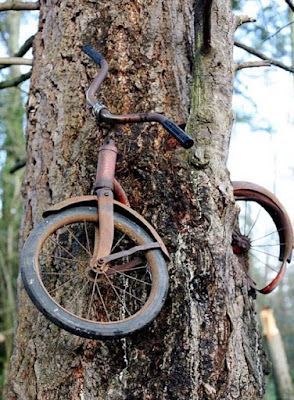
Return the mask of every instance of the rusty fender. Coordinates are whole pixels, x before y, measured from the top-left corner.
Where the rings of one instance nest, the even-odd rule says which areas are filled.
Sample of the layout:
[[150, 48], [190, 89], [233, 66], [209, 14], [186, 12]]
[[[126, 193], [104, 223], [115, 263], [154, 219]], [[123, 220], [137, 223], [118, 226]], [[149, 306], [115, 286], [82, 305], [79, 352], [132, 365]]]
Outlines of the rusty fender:
[[[171, 260], [169, 254], [162, 240], [154, 228], [139, 214], [131, 208], [113, 199], [114, 210], [125, 216], [136, 223], [138, 225], [145, 229], [154, 240], [159, 243], [164, 256], [167, 260]], [[65, 209], [73, 208], [77, 206], [87, 206], [98, 207], [97, 196], [93, 195], [86, 196], [79, 196], [67, 199], [55, 205], [44, 211], [43, 215], [44, 219], [50, 215], [55, 214]]]

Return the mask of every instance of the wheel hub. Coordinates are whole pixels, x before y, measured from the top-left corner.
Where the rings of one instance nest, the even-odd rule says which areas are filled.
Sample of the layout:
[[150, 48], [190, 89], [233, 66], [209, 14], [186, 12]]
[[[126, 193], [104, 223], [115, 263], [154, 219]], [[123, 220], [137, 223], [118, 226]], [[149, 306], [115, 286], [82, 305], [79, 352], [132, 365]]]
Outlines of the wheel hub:
[[238, 233], [234, 232], [233, 235], [233, 239], [232, 243], [233, 249], [234, 254], [244, 254], [248, 252], [251, 246], [251, 243], [250, 238], [245, 235], [242, 235]]

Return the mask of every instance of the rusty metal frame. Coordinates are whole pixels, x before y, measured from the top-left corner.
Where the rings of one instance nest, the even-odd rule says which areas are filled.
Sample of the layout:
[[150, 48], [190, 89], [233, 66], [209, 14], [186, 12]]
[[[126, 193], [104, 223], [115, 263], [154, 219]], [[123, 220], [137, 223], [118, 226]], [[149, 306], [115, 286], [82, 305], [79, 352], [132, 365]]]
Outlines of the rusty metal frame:
[[[116, 211], [124, 215], [128, 218], [132, 220], [138, 225], [148, 232], [150, 236], [154, 239], [154, 241], [159, 243], [160, 249], [167, 260], [170, 260], [170, 257], [165, 245], [159, 235], [149, 222], [144, 219], [141, 215], [131, 208], [124, 204], [116, 200], [112, 200], [113, 202], [114, 211]], [[48, 209], [43, 213], [43, 217], [46, 217], [52, 214], [55, 214], [63, 210], [80, 206], [88, 206], [97, 208], [97, 196], [93, 195], [89, 195], [87, 196], [80, 196], [69, 198], [61, 202], [54, 205]]]

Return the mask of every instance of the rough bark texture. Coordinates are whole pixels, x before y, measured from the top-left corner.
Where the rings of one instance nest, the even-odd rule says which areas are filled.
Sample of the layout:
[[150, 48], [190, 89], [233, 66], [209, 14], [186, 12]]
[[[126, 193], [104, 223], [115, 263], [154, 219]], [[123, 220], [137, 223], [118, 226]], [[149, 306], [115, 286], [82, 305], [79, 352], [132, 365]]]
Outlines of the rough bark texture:
[[161, 235], [173, 258], [169, 265], [170, 289], [166, 305], [152, 326], [129, 338], [104, 342], [85, 340], [66, 333], [50, 323], [34, 308], [21, 287], [20, 292], [20, 311], [10, 378], [5, 399], [104, 399], [214, 399], [257, 399], [262, 397], [263, 385], [262, 351], [252, 301], [248, 294], [246, 279], [231, 250], [231, 235], [236, 213], [226, 164], [232, 120], [231, 102], [234, 67], [232, 57], [234, 21], [228, 0], [215, 0], [212, 5], [212, 49], [205, 54], [201, 53], [203, 18], [203, 1], [182, 0], [170, 1], [147, 0], [91, 1], [62, 0], [41, 2], [40, 28], [35, 40], [35, 58], [28, 109], [28, 163], [24, 189], [25, 209], [23, 240], [48, 206], [70, 196], [89, 193], [94, 178], [97, 149], [107, 128], [95, 129], [95, 119], [85, 105], [85, 91], [96, 70], [92, 62], [81, 53], [82, 44], [90, 43], [105, 55], [110, 65], [110, 72], [101, 92], [101, 99], [112, 112], [123, 113], [149, 110], [166, 114], [179, 124], [188, 123], [188, 129], [195, 138], [196, 146], [189, 152], [175, 148], [159, 126], [116, 127], [120, 154], [117, 175], [127, 192], [132, 206], [154, 225]]

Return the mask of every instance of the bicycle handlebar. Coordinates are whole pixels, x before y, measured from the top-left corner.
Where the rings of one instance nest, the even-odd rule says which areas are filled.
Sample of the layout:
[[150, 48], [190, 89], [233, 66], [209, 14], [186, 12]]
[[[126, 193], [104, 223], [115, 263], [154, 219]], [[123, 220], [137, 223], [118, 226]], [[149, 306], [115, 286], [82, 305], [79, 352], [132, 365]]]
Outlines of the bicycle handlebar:
[[88, 55], [95, 62], [100, 65], [100, 70], [94, 79], [86, 93], [87, 101], [93, 108], [99, 119], [107, 123], [120, 123], [122, 124], [127, 123], [150, 122], [157, 122], [161, 124], [183, 147], [187, 149], [192, 147], [195, 141], [188, 135], [177, 125], [162, 114], [152, 113], [144, 113], [120, 115], [115, 115], [110, 112], [107, 107], [97, 101], [95, 94], [108, 73], [108, 64], [104, 57], [89, 45], [85, 45], [83, 48], [84, 53]]

